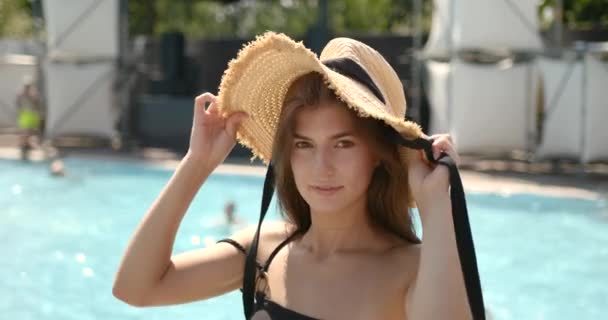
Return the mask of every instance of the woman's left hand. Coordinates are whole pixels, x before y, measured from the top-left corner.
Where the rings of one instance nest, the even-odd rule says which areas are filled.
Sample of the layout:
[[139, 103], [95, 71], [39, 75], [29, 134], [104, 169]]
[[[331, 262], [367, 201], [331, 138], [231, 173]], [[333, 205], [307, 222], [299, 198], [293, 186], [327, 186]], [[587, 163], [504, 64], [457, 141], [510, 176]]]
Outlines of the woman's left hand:
[[[411, 152], [409, 158], [409, 169], [408, 171], [410, 188], [418, 207], [423, 207], [428, 205], [439, 199], [449, 198], [448, 189], [449, 191], [449, 173], [447, 167], [429, 162], [425, 159], [423, 151]], [[437, 134], [430, 137], [434, 139], [432, 146], [434, 159], [438, 159], [442, 153], [447, 153], [458, 165], [460, 158], [456, 151], [451, 138], [449, 134]]]

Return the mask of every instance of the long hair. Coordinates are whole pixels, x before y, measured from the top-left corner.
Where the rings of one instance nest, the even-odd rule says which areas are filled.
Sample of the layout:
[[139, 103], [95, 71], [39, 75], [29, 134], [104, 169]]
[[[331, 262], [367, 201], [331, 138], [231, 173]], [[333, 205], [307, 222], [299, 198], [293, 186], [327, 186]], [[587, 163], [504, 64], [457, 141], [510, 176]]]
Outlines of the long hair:
[[299, 111], [305, 108], [314, 108], [323, 103], [339, 103], [349, 110], [355, 122], [355, 127], [362, 130], [373, 152], [377, 153], [382, 162], [374, 171], [367, 192], [367, 200], [369, 217], [374, 227], [397, 236], [410, 243], [420, 243], [413, 224], [411, 211], [408, 204], [409, 187], [407, 173], [407, 169], [400, 160], [397, 146], [386, 139], [386, 125], [380, 121], [370, 118], [359, 117], [355, 111], [349, 108], [328, 88], [320, 74], [313, 72], [300, 77], [293, 82], [288, 90], [284, 100], [278, 128], [275, 135], [272, 153], [279, 208], [282, 216], [295, 225], [295, 232], [301, 234], [307, 231], [311, 224], [310, 208], [299, 192], [296, 186], [290, 160], [293, 146], [292, 142], [296, 117]]

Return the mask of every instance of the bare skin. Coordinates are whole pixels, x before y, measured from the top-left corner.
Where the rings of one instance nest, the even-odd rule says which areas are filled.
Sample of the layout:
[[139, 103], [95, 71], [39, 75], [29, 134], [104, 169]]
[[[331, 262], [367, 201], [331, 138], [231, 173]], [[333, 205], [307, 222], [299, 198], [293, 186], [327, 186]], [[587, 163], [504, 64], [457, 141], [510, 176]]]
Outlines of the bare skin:
[[[373, 228], [367, 220], [365, 192], [374, 168], [378, 163], [356, 131], [342, 107], [328, 105], [301, 112], [297, 119], [295, 146], [291, 159], [297, 188], [311, 207], [312, 227], [307, 233], [281, 250], [274, 259], [268, 273], [269, 299], [298, 312], [314, 317], [326, 319], [469, 319], [470, 316], [451, 223], [451, 209], [448, 191], [447, 169], [430, 167], [415, 155], [411, 160], [410, 184], [421, 213], [424, 232], [424, 244], [412, 245]], [[149, 306], [179, 304], [214, 297], [240, 288], [243, 277], [244, 255], [224, 242], [211, 247], [170, 256], [179, 224], [198, 189], [234, 146], [236, 130], [246, 115], [236, 113], [227, 118], [218, 113], [214, 95], [204, 94], [196, 98], [194, 120], [189, 151], [160, 195], [146, 214], [132, 237], [116, 275], [112, 292], [116, 297], [134, 306]], [[262, 231], [258, 259], [264, 262], [276, 246], [288, 236], [293, 227], [283, 222], [265, 223]], [[448, 135], [435, 136], [434, 152], [444, 151], [457, 158]], [[231, 238], [248, 247], [254, 232], [253, 226], [237, 233]]]

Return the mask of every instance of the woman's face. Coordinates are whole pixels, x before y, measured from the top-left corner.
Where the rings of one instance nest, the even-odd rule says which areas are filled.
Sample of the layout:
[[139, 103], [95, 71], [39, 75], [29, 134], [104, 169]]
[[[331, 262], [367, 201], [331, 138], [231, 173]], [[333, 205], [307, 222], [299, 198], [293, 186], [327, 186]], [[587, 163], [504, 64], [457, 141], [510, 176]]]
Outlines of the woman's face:
[[291, 164], [296, 185], [298, 190], [313, 212], [322, 213], [334, 213], [351, 208], [355, 205], [366, 203], [367, 190], [374, 170], [378, 163], [367, 140], [360, 135], [360, 130], [355, 129], [354, 120], [349, 110], [344, 106], [337, 103], [325, 103], [315, 107], [305, 107], [296, 114], [293, 140], [291, 148]]

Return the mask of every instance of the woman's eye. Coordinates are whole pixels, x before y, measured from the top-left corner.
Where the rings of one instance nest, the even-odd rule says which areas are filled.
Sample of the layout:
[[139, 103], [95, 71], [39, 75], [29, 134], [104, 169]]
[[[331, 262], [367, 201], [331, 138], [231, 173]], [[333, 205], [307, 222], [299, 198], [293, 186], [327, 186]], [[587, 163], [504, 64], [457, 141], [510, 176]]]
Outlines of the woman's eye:
[[310, 147], [310, 143], [303, 141], [299, 141], [295, 142], [295, 147], [299, 149], [306, 148]]
[[348, 148], [353, 146], [355, 144], [351, 141], [345, 140], [337, 142], [337, 147], [340, 148]]

